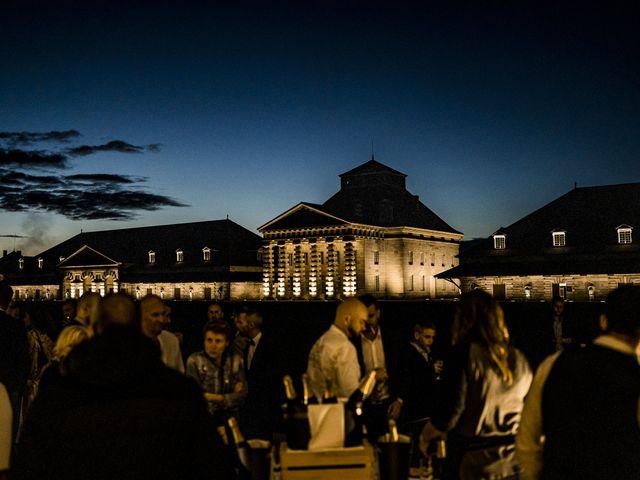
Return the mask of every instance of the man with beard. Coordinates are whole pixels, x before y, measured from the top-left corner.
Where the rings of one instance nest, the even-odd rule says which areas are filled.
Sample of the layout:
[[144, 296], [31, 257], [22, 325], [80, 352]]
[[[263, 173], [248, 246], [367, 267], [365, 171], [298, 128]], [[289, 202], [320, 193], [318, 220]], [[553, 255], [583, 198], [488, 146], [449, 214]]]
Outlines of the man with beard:
[[309, 376], [310, 389], [317, 398], [322, 398], [325, 388], [331, 388], [337, 397], [349, 397], [358, 387], [361, 375], [356, 349], [350, 339], [359, 335], [363, 331], [368, 314], [366, 306], [359, 299], [351, 298], [339, 304], [333, 325], [316, 342], [311, 349], [308, 360], [307, 372]]

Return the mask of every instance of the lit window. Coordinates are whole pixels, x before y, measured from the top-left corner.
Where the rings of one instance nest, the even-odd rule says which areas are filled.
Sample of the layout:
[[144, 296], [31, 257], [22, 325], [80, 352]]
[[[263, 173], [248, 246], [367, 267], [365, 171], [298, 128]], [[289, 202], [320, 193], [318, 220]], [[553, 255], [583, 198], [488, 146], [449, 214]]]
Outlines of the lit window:
[[19, 269], [22, 270], [24, 269], [24, 259], [22, 258], [21, 257], [18, 261], [19, 265]]
[[413, 251], [409, 251], [408, 262], [409, 265], [413, 265]]
[[176, 262], [183, 262], [184, 260], [183, 252], [181, 249], [177, 249], [179, 250], [176, 250]]
[[502, 234], [498, 235], [494, 235], [493, 237], [494, 243], [494, 249], [505, 249], [506, 247], [506, 236]]
[[205, 247], [202, 249], [203, 255], [203, 261], [208, 262], [211, 260], [211, 251], [209, 247]]
[[552, 232], [553, 244], [554, 247], [558, 247], [565, 246], [566, 243], [565, 238], [565, 234], [564, 230], [559, 232]]
[[425, 254], [426, 253], [422, 252], [420, 254], [420, 265], [423, 266], [425, 261]]
[[37, 260], [38, 268], [41, 269], [43, 268], [43, 260], [40, 256]]
[[375, 292], [380, 291], [380, 279], [379, 275], [376, 275], [375, 278]]
[[410, 275], [409, 284], [409, 290], [412, 291], [414, 290], [414, 275]]
[[621, 226], [617, 228], [618, 239], [618, 243], [621, 244], [631, 244], [632, 242], [632, 228], [627, 226]]
[[374, 251], [374, 257], [373, 261], [374, 265], [378, 265], [379, 263], [379, 259], [380, 255], [378, 254], [381, 252], [377, 251]]
[[155, 264], [156, 259], [156, 255], [154, 251], [149, 251], [148, 254], [148, 260], [149, 264]]

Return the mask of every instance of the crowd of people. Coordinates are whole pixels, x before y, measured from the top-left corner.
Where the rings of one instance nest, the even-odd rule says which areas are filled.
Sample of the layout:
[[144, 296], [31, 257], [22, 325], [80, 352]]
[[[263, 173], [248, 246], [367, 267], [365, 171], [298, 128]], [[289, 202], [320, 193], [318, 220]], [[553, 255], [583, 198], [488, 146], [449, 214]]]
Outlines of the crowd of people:
[[[245, 438], [275, 439], [283, 430], [281, 422], [283, 355], [287, 347], [263, 329], [263, 313], [253, 306], [242, 306], [231, 313], [215, 302], [208, 305], [198, 351], [183, 356], [181, 334], [170, 332], [171, 308], [160, 296], [148, 295], [138, 302], [122, 292], [102, 297], [92, 292], [62, 304], [63, 329], [59, 332], [48, 311], [12, 305], [12, 288], [0, 281], [0, 478], [25, 479], [72, 478], [233, 478], [238, 473], [229, 449], [228, 419], [237, 418]], [[638, 358], [640, 340], [640, 286], [622, 286], [608, 296], [601, 319], [602, 334], [589, 344], [572, 341], [563, 318], [563, 299], [555, 298], [546, 332], [547, 358], [529, 359], [513, 346], [500, 303], [480, 289], [463, 294], [456, 307], [449, 340], [437, 355], [433, 348], [438, 331], [433, 318], [417, 318], [405, 339], [395, 329], [381, 330], [382, 308], [373, 296], [351, 297], [338, 304], [332, 325], [310, 348], [306, 369], [311, 393], [321, 402], [324, 396], [347, 398], [357, 389], [361, 379], [375, 371], [376, 385], [363, 406], [366, 436], [373, 445], [386, 432], [390, 418], [412, 439], [411, 474], [418, 477], [433, 440], [446, 439], [447, 457], [440, 476], [444, 479], [507, 479], [640, 478], [640, 369]], [[530, 360], [542, 362], [533, 375]]]

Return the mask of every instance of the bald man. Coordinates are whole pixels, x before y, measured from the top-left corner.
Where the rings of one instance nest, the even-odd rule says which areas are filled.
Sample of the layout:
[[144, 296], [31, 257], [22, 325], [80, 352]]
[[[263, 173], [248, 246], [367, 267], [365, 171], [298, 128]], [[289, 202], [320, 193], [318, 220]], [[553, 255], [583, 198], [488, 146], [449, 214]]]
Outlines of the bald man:
[[142, 333], [152, 339], [160, 348], [162, 355], [162, 360], [164, 364], [182, 373], [185, 372], [184, 364], [182, 356], [178, 337], [166, 329], [170, 321], [170, 309], [161, 298], [155, 295], [147, 295], [142, 299], [140, 304]]
[[333, 325], [314, 344], [309, 355], [307, 373], [309, 377], [311, 391], [317, 398], [321, 398], [325, 389], [330, 387], [337, 397], [348, 397], [355, 391], [359, 384], [361, 373], [357, 358], [356, 348], [349, 338], [358, 337], [364, 328], [368, 313], [366, 306], [359, 299], [351, 298], [339, 304]]

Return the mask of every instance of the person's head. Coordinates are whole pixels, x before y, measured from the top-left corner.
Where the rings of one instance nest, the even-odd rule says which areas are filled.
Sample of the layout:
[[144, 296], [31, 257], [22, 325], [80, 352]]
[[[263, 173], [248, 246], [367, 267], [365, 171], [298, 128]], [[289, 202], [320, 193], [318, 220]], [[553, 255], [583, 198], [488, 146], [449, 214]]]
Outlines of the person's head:
[[606, 321], [606, 328], [608, 332], [628, 338], [630, 343], [635, 346], [640, 342], [640, 286], [634, 285], [626, 285], [617, 288], [610, 292], [606, 299], [604, 313]]
[[368, 312], [366, 306], [358, 298], [349, 298], [338, 305], [334, 322], [334, 324], [343, 331], [350, 337], [357, 337], [364, 330], [367, 319]]
[[221, 359], [230, 342], [231, 334], [231, 329], [228, 323], [224, 321], [214, 321], [216, 320], [206, 323], [203, 329], [204, 352], [218, 362]]
[[262, 314], [256, 308], [250, 307], [242, 307], [235, 317], [235, 325], [240, 335], [250, 338], [254, 337], [261, 331], [263, 320]]
[[377, 302], [376, 298], [371, 295], [367, 294], [359, 297], [359, 300], [364, 304], [367, 309], [367, 320], [366, 324], [365, 329], [374, 330], [378, 328], [381, 311]]
[[124, 327], [137, 328], [138, 326], [136, 311], [136, 306], [131, 296], [121, 292], [116, 293], [108, 293], [100, 303], [99, 310], [91, 327], [95, 334], [101, 334], [107, 329], [113, 326], [120, 327]]
[[209, 304], [207, 311], [208, 321], [220, 321], [224, 319], [224, 312], [221, 304], [217, 302], [213, 302]]
[[22, 320], [26, 322], [27, 322], [24, 316], [21, 306], [17, 303], [13, 301], [12, 300], [6, 309], [6, 313], [10, 316], [18, 320]]
[[8, 284], [0, 280], [0, 309], [6, 310], [12, 300], [13, 296], [13, 291], [12, 287]]
[[62, 303], [61, 309], [63, 318], [63, 323], [67, 323], [72, 320], [76, 317], [77, 305], [77, 301], [74, 299], [68, 299]]
[[510, 365], [509, 333], [505, 324], [503, 310], [495, 299], [485, 291], [476, 289], [462, 295], [454, 317], [452, 340], [454, 344], [469, 343], [473, 342], [481, 344], [488, 350], [494, 365], [499, 371], [503, 380], [507, 383], [511, 383], [513, 376]]
[[435, 338], [436, 332], [435, 324], [432, 322], [427, 320], [423, 320], [418, 322], [414, 325], [413, 332], [413, 337], [416, 343], [426, 351], [430, 351], [433, 344]]
[[155, 295], [147, 295], [140, 301], [140, 308], [141, 328], [143, 333], [148, 336], [155, 339], [168, 324], [169, 322], [169, 312], [167, 307], [162, 299]]
[[26, 326], [30, 326], [39, 331], [46, 334], [51, 338], [55, 338], [56, 329], [54, 320], [49, 310], [43, 306], [37, 305], [25, 305], [23, 308], [23, 320]]
[[64, 328], [61, 332], [54, 347], [53, 354], [56, 360], [61, 361], [68, 356], [75, 346], [89, 338], [89, 331], [84, 327], [76, 325], [72, 325]]
[[554, 296], [551, 303], [553, 315], [557, 317], [559, 317], [563, 315], [564, 309], [564, 305], [565, 301], [563, 297], [559, 296]]
[[101, 298], [99, 294], [95, 292], [87, 292], [82, 295], [77, 304], [76, 313], [76, 318], [86, 327], [90, 326], [95, 322], [100, 309], [100, 304]]

